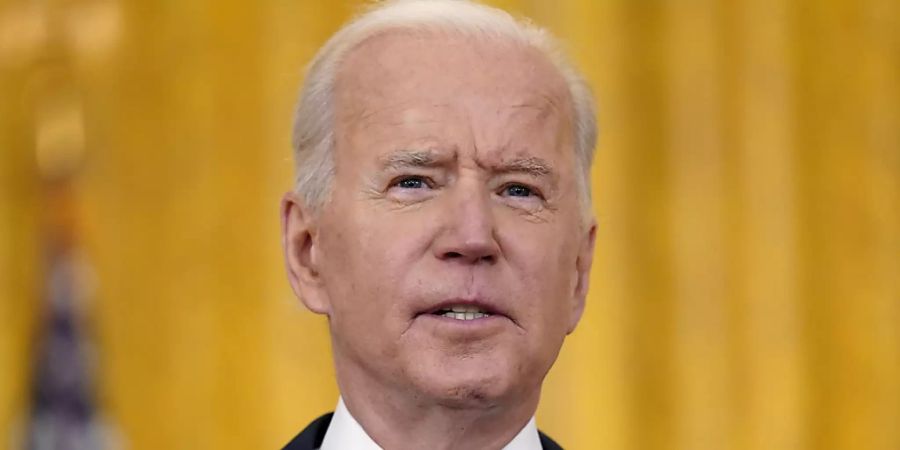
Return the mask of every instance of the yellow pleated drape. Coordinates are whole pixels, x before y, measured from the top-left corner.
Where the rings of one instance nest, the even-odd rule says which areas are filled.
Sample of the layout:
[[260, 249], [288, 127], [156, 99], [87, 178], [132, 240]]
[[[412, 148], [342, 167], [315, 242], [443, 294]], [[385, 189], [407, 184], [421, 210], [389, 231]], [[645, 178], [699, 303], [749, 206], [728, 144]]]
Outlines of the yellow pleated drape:
[[[545, 383], [538, 421], [543, 430], [571, 449], [755, 449], [900, 450], [900, 4], [893, 0], [735, 0], [731, 1], [499, 0], [490, 3], [530, 17], [559, 34], [596, 91], [602, 133], [592, 180], [599, 231], [587, 311]], [[278, 448], [314, 417], [333, 408], [337, 398], [325, 319], [304, 311], [289, 291], [280, 256], [278, 201], [291, 184], [290, 120], [304, 64], [360, 3], [317, 0], [248, 2], [201, 0], [154, 2], [4, 0], [0, 6], [0, 445], [15, 440], [28, 416], [31, 369], [46, 277], [45, 244], [57, 203], [49, 201], [44, 133], [57, 136], [45, 122], [76, 123], [60, 135], [79, 138], [82, 153], [68, 189], [75, 242], [94, 273], [86, 323], [96, 352], [97, 403], [122, 444], [131, 449], [214, 449]], [[47, 119], [45, 104], [64, 111]]]

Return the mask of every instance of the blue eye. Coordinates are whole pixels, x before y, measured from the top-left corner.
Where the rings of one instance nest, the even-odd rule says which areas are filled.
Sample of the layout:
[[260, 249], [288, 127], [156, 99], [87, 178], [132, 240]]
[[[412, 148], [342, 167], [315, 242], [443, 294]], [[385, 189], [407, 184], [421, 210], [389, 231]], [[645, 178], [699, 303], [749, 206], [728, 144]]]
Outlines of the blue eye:
[[403, 189], [419, 189], [423, 188], [428, 187], [426, 182], [423, 178], [419, 177], [406, 177], [401, 179], [394, 183], [394, 185]]
[[518, 184], [512, 184], [505, 187], [504, 192], [508, 195], [514, 197], [528, 197], [534, 194], [531, 189], [525, 186]]

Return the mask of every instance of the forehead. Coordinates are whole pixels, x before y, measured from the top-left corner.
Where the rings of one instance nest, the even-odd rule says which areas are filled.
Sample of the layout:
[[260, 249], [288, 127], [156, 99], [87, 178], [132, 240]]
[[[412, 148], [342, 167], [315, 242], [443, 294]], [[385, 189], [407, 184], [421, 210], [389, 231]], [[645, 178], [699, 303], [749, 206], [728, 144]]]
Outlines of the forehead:
[[334, 90], [337, 120], [362, 119], [381, 114], [394, 114], [414, 118], [423, 106], [435, 109], [469, 106], [502, 114], [525, 114], [540, 119], [552, 114], [568, 118], [570, 109], [569, 95], [564, 79], [548, 58], [537, 49], [506, 38], [491, 38], [469, 37], [449, 32], [437, 32], [394, 30], [377, 35], [365, 41], [349, 52], [339, 67]]

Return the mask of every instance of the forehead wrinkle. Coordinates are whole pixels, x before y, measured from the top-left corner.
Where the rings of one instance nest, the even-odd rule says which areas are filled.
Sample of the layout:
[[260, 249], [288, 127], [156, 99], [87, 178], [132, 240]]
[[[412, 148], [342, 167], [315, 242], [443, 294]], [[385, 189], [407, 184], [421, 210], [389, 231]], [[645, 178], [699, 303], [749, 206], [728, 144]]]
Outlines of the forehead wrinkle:
[[552, 128], [558, 128], [555, 133], [565, 132], [563, 124], [567, 118], [559, 108], [559, 99], [556, 95], [546, 92], [536, 92], [534, 96], [529, 95], [526, 99], [510, 103], [498, 109], [497, 116], [507, 123], [503, 134], [504, 146], [509, 146], [517, 139], [517, 135], [523, 128], [527, 129], [544, 128], [548, 126]]
[[552, 113], [559, 113], [560, 111], [559, 99], [557, 95], [541, 90], [542, 91], [536, 92], [537, 98], [511, 104], [509, 108], [512, 108], [514, 113], [524, 110], [534, 110], [538, 111], [538, 115], [536, 119], [540, 120], [544, 119]]
[[396, 126], [431, 123], [440, 122], [432, 117], [434, 116], [427, 111], [431, 109], [449, 108], [450, 105], [443, 103], [436, 103], [430, 104], [425, 107], [418, 107], [410, 108], [410, 104], [415, 102], [406, 100], [398, 102], [392, 105], [381, 107], [373, 107], [372, 102], [358, 106], [354, 112], [347, 114], [347, 118], [356, 122], [360, 128], [367, 128], [372, 125], [377, 124]]

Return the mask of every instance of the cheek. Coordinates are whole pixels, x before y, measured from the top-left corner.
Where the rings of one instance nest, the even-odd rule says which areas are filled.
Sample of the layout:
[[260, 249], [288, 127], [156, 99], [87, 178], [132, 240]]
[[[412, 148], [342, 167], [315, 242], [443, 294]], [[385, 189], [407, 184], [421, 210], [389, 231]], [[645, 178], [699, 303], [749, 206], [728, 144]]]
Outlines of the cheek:
[[505, 256], [512, 272], [513, 281], [519, 285], [519, 290], [527, 318], [536, 326], [546, 327], [567, 326], [570, 309], [570, 301], [575, 284], [575, 255], [570, 232], [566, 233], [551, 224], [525, 224], [518, 222], [516, 226], [508, 228], [509, 232], [501, 233]]
[[396, 288], [403, 285], [404, 281], [415, 268], [429, 248], [430, 234], [421, 217], [386, 214], [382, 216], [371, 214], [366, 224], [358, 230], [355, 248], [346, 249], [357, 255], [357, 264], [364, 271], [359, 275], [371, 280], [371, 285], [379, 285], [389, 289]]
[[406, 285], [428, 242], [426, 229], [410, 217], [399, 218], [389, 215], [382, 215], [369, 210], [354, 214], [344, 214], [340, 222], [331, 224], [323, 239], [328, 263], [323, 273], [336, 316], [332, 319], [347, 320], [362, 317], [385, 317], [394, 313], [403, 304], [397, 301], [401, 287]]

